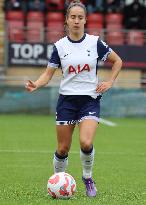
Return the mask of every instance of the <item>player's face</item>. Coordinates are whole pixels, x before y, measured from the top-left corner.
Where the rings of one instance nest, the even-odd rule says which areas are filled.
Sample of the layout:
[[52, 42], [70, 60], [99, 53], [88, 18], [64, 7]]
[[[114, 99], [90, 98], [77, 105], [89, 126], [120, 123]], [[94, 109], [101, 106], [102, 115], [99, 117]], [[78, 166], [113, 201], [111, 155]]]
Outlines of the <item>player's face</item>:
[[73, 6], [70, 10], [70, 11], [66, 20], [68, 27], [70, 33], [75, 34], [80, 34], [81, 32], [81, 35], [84, 31], [84, 26], [86, 22], [86, 17], [84, 9], [78, 6], [74, 7]]

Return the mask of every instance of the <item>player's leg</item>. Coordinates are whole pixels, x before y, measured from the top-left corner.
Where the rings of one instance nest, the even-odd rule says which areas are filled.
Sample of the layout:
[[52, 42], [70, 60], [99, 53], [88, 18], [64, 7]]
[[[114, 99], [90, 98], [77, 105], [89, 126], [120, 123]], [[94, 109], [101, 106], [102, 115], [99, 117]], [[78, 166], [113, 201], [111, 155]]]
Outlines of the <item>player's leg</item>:
[[80, 134], [80, 156], [83, 168], [83, 177], [86, 178], [91, 178], [92, 176], [92, 169], [94, 161], [94, 152], [93, 142], [95, 135], [97, 126], [97, 122], [94, 120], [90, 119], [86, 119], [81, 122], [79, 126]]
[[82, 164], [83, 170], [83, 178], [82, 176], [83, 181], [86, 186], [86, 194], [91, 197], [94, 196], [96, 196], [96, 188], [94, 183], [92, 179], [92, 171], [94, 160], [94, 156], [95, 150], [94, 152], [93, 142], [95, 135], [97, 127], [97, 121], [96, 121], [92, 119], [85, 119], [87, 120], [83, 120], [79, 125], [80, 135], [80, 156]]
[[72, 140], [72, 135], [76, 122], [76, 114], [74, 104], [74, 100], [69, 96], [60, 95], [58, 101], [56, 111], [56, 121], [57, 139], [57, 143], [58, 143], [56, 152], [55, 152], [53, 161], [54, 167], [54, 172], [60, 172], [65, 171], [65, 169], [68, 163], [68, 152], [69, 152]]
[[79, 131], [80, 139], [79, 137], [80, 141], [80, 145], [81, 149], [85, 151], [86, 152], [90, 152], [90, 151], [93, 147], [93, 142], [96, 132], [97, 127], [98, 125], [97, 121], [96, 121], [93, 119], [86, 119], [82, 121], [79, 124]]
[[65, 170], [68, 164], [68, 152], [69, 152], [72, 140], [72, 135], [75, 125], [58, 125], [56, 126], [57, 134], [57, 143], [58, 143], [56, 152], [55, 152], [53, 161], [54, 167], [54, 171], [55, 173], [60, 172], [66, 171]]
[[72, 136], [75, 125], [75, 124], [71, 125], [58, 125], [56, 126], [57, 134], [57, 140], [58, 144], [57, 153], [62, 156], [63, 156], [67, 155], [70, 149], [71, 144], [72, 140]]
[[84, 104], [82, 101], [82, 104], [79, 115], [78, 116], [79, 127], [80, 135], [80, 156], [83, 169], [83, 181], [86, 186], [86, 192], [88, 196], [95, 196], [96, 194], [96, 189], [94, 183], [92, 179], [92, 171], [94, 160], [94, 155], [95, 151], [94, 150], [93, 143], [95, 135], [99, 120], [100, 106], [100, 96], [95, 99], [89, 96], [84, 96]]

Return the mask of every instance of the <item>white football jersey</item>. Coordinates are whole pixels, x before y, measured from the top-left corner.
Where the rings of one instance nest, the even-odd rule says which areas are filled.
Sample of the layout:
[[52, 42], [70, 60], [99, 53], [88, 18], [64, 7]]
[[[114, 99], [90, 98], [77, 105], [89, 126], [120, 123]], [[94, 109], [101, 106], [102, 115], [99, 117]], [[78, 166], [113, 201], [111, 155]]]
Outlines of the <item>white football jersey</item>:
[[57, 68], [61, 68], [62, 70], [63, 77], [61, 81], [59, 92], [60, 94], [67, 95], [87, 95], [91, 96], [95, 98], [99, 95], [96, 91], [96, 87], [98, 83], [98, 77], [97, 73], [98, 65], [98, 61], [101, 60], [106, 61], [108, 54], [112, 53], [112, 49], [104, 42], [99, 39], [99, 36], [90, 35], [88, 34], [84, 34], [84, 36], [79, 41], [75, 41], [71, 40], [68, 36], [65, 37], [56, 42], [54, 46], [53, 52], [49, 61], [48, 66], [50, 67]]

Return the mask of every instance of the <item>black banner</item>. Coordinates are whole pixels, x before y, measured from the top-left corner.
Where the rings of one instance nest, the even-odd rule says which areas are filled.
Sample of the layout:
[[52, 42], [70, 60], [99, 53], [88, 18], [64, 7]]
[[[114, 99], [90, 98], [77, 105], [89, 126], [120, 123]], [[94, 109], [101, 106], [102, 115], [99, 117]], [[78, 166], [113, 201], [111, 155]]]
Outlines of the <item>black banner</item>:
[[9, 49], [8, 62], [9, 66], [13, 65], [29, 66], [46, 66], [48, 63], [48, 59], [49, 59], [52, 52], [53, 46], [53, 44], [45, 44], [37, 43], [33, 44], [27, 43], [23, 44], [15, 43], [10, 43], [9, 45]]
[[[24, 66], [46, 66], [48, 63], [48, 59], [49, 59], [52, 52], [53, 46], [53, 44], [48, 44], [34, 43], [36, 44], [26, 43], [22, 44], [16, 43], [9, 43], [9, 51], [8, 60], [9, 66], [15, 65]], [[125, 45], [121, 46], [112, 46], [112, 49], [122, 58], [124, 67], [135, 68], [137, 69], [142, 68], [146, 68], [146, 45], [142, 46], [134, 46]], [[107, 61], [105, 64], [104, 64], [100, 62], [99, 65], [104, 67], [109, 65]]]
[[[124, 46], [111, 46], [112, 49], [120, 56], [123, 61], [123, 67], [129, 68], [144, 69], [142, 68], [146, 69], [146, 45], [142, 46], [126, 45], [122, 45]], [[107, 61], [106, 64], [107, 65], [109, 65]]]

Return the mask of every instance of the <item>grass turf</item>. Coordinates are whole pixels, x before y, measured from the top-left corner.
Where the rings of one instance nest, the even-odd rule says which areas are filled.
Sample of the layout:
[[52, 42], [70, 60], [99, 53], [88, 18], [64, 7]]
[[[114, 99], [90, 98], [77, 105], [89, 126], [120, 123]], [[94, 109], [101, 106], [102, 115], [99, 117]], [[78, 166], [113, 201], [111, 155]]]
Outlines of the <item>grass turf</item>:
[[70, 154], [69, 155], [69, 165], [67, 171], [76, 179], [77, 185], [77, 192], [73, 198], [69, 200], [55, 200], [47, 196], [47, 188], [46, 190], [47, 179], [53, 174], [52, 162], [53, 154], [56, 146], [55, 127], [55, 117], [51, 116], [25, 115], [1, 115], [0, 118], [0, 205], [57, 205], [55, 204], [63, 205], [85, 205], [89, 204], [104, 205], [146, 205], [146, 119], [110, 119], [118, 124], [116, 127], [111, 127], [101, 124], [97, 130], [96, 138], [94, 143], [96, 151], [95, 156], [95, 162], [93, 174], [98, 190], [98, 194], [96, 198], [87, 198], [85, 195], [85, 189], [81, 180], [82, 172], [79, 155], [78, 129], [75, 130], [73, 137], [73, 141]]

